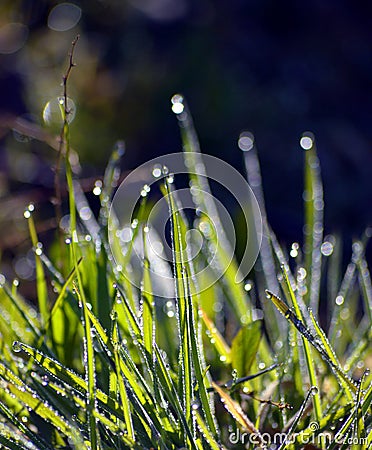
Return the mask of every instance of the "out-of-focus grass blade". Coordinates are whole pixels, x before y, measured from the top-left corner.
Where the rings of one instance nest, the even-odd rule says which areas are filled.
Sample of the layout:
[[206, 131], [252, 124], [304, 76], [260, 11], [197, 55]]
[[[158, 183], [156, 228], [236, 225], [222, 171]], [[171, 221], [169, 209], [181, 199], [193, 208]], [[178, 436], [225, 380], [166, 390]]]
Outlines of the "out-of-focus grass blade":
[[29, 329], [36, 339], [40, 336], [40, 332], [38, 327], [36, 311], [29, 305], [26, 302], [23, 298], [18, 295], [13, 295], [12, 290], [6, 282], [1, 285], [1, 293], [4, 292], [5, 296], [1, 300], [2, 305], [7, 306], [5, 298], [10, 301], [10, 306], [15, 308], [16, 314], [13, 313], [13, 320], [17, 320], [17, 323]]
[[323, 188], [320, 173], [320, 165], [317, 155], [314, 137], [311, 133], [304, 133], [300, 142], [302, 147], [305, 151], [305, 162], [304, 177], [305, 181], [304, 192], [305, 222], [304, 232], [305, 244], [304, 248], [305, 260], [305, 267], [310, 277], [310, 285], [308, 291], [308, 297], [309, 303], [312, 309], [317, 312], [318, 310], [320, 288], [321, 266], [321, 246], [323, 238], [323, 211], [324, 207]]
[[215, 348], [219, 356], [220, 360], [228, 364], [231, 362], [231, 350], [223, 337], [214, 324], [203, 310], [200, 310], [200, 314], [204, 324], [208, 332], [209, 337]]
[[107, 223], [113, 190], [117, 185], [120, 175], [120, 163], [121, 159], [125, 152], [125, 143], [122, 141], [118, 141], [115, 146], [114, 150], [112, 152], [108, 163], [105, 172], [103, 179], [103, 188], [101, 192], [100, 198], [101, 202], [101, 209], [99, 215], [99, 221], [101, 225], [105, 226]]
[[[66, 279], [50, 312], [42, 331], [42, 334], [37, 342], [36, 347], [40, 347], [41, 344], [44, 337], [47, 333], [50, 326], [53, 318], [56, 312], [62, 305], [67, 290], [69, 285], [75, 277], [76, 273], [76, 268], [74, 267], [69, 274]], [[77, 265], [79, 266], [83, 258], [79, 258]]]
[[39, 450], [37, 446], [31, 441], [27, 440], [18, 432], [12, 429], [5, 424], [1, 423], [0, 426], [0, 440], [1, 448], [13, 450]]
[[261, 321], [256, 321], [241, 328], [233, 339], [231, 347], [231, 360], [232, 368], [237, 371], [237, 376], [241, 378], [246, 377], [249, 373], [257, 354], [261, 338]]
[[97, 250], [100, 246], [100, 227], [89, 204], [85, 194], [80, 184], [77, 180], [74, 180], [73, 185], [74, 185], [74, 189], [76, 206], [81, 222], [87, 230], [93, 241], [96, 245]]
[[25, 212], [25, 216], [28, 221], [29, 230], [31, 239], [35, 254], [36, 283], [38, 304], [42, 322], [44, 324], [46, 323], [48, 315], [48, 292], [44, 270], [42, 262], [40, 258], [40, 253], [42, 252], [42, 248], [41, 244], [38, 239], [35, 225], [32, 214], [33, 207], [30, 209], [31, 204]]

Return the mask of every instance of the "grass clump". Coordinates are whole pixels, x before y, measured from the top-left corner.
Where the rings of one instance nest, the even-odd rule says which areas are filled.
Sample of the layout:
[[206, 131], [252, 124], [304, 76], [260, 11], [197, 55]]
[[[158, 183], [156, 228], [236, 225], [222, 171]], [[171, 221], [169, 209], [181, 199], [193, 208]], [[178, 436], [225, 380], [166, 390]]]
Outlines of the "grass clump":
[[[123, 248], [120, 267], [112, 256], [108, 235], [117, 236], [119, 231], [108, 218], [123, 152], [121, 144], [113, 152], [100, 188], [100, 212], [95, 218], [70, 165], [68, 113], [62, 100], [63, 127], [60, 153], [64, 159], [69, 198], [70, 225], [56, 256], [50, 258], [39, 241], [33, 217], [35, 208], [30, 204], [25, 212], [35, 256], [38, 309], [21, 296], [16, 284], [2, 278], [0, 294], [0, 345], [0, 443], [4, 448], [19, 449], [85, 448], [90, 449], [182, 449], [258, 448], [301, 449], [311, 442], [314, 448], [339, 448], [368, 449], [372, 440], [372, 377], [366, 369], [371, 360], [372, 293], [370, 276], [364, 253], [367, 236], [354, 243], [352, 259], [343, 277], [338, 273], [340, 240], [323, 238], [323, 194], [314, 137], [307, 135], [305, 158], [305, 245], [293, 244], [289, 253], [279, 243], [266, 217], [257, 156], [254, 147], [245, 153], [247, 175], [261, 207], [263, 226], [263, 239], [259, 257], [249, 282], [236, 283], [237, 263], [232, 261], [222, 276], [206, 290], [199, 292], [198, 285], [205, 283], [195, 265], [208, 261], [211, 246], [220, 265], [226, 262], [226, 249], [211, 232], [198, 260], [189, 257], [186, 250], [190, 223], [180, 209], [175, 178], [164, 170], [160, 180], [160, 188], [169, 208], [174, 296], [166, 301], [153, 295], [152, 256], [147, 244], [148, 206], [145, 194], [136, 211], [130, 239]], [[203, 164], [190, 112], [177, 111], [188, 165]], [[328, 295], [329, 321], [321, 326], [317, 317], [322, 295]], [[140, 268], [130, 267], [138, 240], [142, 243]], [[204, 178], [192, 176], [191, 182], [199, 189], [210, 191]], [[202, 204], [206, 198], [195, 198], [195, 207], [210, 212], [211, 204]], [[193, 225], [197, 227], [209, 216], [199, 215]], [[129, 282], [136, 275], [140, 280], [140, 289]]]

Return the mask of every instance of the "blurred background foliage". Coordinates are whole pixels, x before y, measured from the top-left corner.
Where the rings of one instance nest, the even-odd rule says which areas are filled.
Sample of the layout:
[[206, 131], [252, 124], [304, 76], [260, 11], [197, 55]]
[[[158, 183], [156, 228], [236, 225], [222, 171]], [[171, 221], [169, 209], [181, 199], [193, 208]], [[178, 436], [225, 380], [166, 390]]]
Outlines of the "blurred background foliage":
[[[327, 232], [342, 232], [344, 236], [359, 236], [371, 220], [372, 192], [370, 178], [372, 163], [371, 141], [372, 135], [370, 74], [372, 68], [370, 47], [372, 34], [370, 23], [372, 11], [370, 2], [315, 0], [308, 2], [279, 2], [272, 0], [88, 0], [65, 2], [38, 0], [1, 0], [0, 8], [0, 242], [3, 258], [2, 272], [31, 280], [35, 271], [22, 210], [31, 200], [37, 205], [40, 240], [55, 228], [51, 203], [56, 153], [44, 140], [57, 147], [60, 124], [55, 113], [56, 99], [62, 92], [61, 77], [67, 66], [67, 54], [72, 40], [77, 34], [81, 35], [76, 51], [77, 67], [72, 74], [68, 91], [77, 111], [71, 126], [72, 144], [80, 156], [82, 185], [90, 196], [95, 181], [102, 173], [115, 142], [124, 138], [126, 145], [123, 170], [129, 170], [158, 155], [181, 150], [181, 144], [176, 120], [170, 109], [170, 96], [181, 91], [188, 100], [200, 138], [203, 151], [223, 159], [243, 172], [243, 159], [237, 143], [241, 130], [249, 130], [254, 133], [261, 161], [269, 220], [280, 238], [289, 243], [300, 238], [302, 231], [302, 175], [303, 157], [299, 145], [301, 133], [310, 129], [316, 136], [325, 189]], [[28, 133], [13, 131], [20, 123], [27, 127]]]

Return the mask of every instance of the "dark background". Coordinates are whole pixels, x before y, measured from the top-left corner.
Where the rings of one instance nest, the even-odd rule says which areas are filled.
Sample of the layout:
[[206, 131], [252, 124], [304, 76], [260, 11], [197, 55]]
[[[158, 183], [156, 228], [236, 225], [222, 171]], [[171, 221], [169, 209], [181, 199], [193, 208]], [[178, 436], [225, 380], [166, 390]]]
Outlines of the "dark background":
[[280, 238], [289, 244], [302, 236], [303, 152], [298, 145], [303, 131], [312, 131], [316, 137], [325, 191], [326, 232], [340, 232], [349, 239], [359, 236], [371, 222], [372, 193], [370, 180], [372, 163], [371, 140], [371, 29], [372, 9], [369, 2], [315, 0], [310, 2], [183, 0], [75, 0], [63, 10], [52, 9], [62, 2], [28, 0], [18, 1], [1, 1], [0, 12], [0, 139], [1, 246], [4, 253], [17, 262], [26, 238], [22, 212], [28, 201], [35, 200], [40, 218], [41, 233], [53, 227], [49, 200], [53, 193], [53, 170], [56, 153], [43, 143], [12, 133], [11, 119], [20, 116], [47, 129], [51, 133], [58, 134], [59, 124], [44, 124], [43, 110], [46, 103], [61, 94], [61, 76], [66, 69], [68, 53], [72, 39], [79, 33], [81, 37], [76, 49], [76, 64], [69, 82], [69, 94], [76, 104], [76, 116], [71, 126], [72, 144], [79, 153], [83, 169], [81, 176], [88, 191], [92, 189], [97, 176], [101, 176], [113, 146], [119, 138], [127, 141], [123, 169], [128, 170], [158, 155], [181, 150], [181, 144], [176, 119], [170, 109], [170, 96], [181, 91], [187, 98], [204, 152], [220, 157], [243, 172], [243, 156], [236, 143], [241, 130], [254, 132], [262, 168], [269, 220]]

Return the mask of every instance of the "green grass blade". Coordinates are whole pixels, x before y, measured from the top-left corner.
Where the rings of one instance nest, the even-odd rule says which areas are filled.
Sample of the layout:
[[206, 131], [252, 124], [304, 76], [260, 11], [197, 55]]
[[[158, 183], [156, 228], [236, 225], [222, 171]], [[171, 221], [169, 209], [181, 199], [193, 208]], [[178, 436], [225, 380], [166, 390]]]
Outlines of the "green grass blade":
[[113, 349], [115, 361], [116, 370], [116, 374], [118, 382], [120, 396], [121, 400], [120, 404], [123, 412], [124, 422], [125, 422], [128, 436], [132, 441], [135, 441], [135, 437], [134, 432], [128, 397], [124, 381], [121, 375], [118, 348], [119, 342], [119, 338], [117, 325], [116, 321], [114, 325], [113, 336]]
[[48, 293], [44, 269], [42, 262], [40, 258], [40, 253], [42, 253], [42, 247], [38, 239], [35, 225], [32, 214], [33, 206], [31, 211], [29, 206], [28, 210], [26, 210], [25, 215], [28, 221], [29, 230], [31, 239], [35, 254], [36, 285], [38, 302], [39, 309], [41, 316], [42, 323], [45, 324], [49, 313], [48, 308]]
[[312, 386], [309, 390], [299, 410], [296, 414], [295, 418], [291, 424], [291, 425], [288, 430], [286, 436], [284, 440], [278, 449], [279, 450], [285, 450], [290, 445], [291, 437], [299, 422], [305, 411], [307, 405], [311, 396], [312, 395], [316, 394], [318, 390], [318, 388], [314, 386]]
[[205, 439], [209, 446], [211, 450], [219, 450], [222, 448], [221, 447], [216, 440], [210, 431], [209, 427], [206, 424], [203, 419], [198, 410], [197, 409], [194, 413], [196, 418], [196, 422], [199, 429], [204, 439]]
[[[311, 353], [310, 343], [308, 341], [305, 336], [301, 335], [302, 339], [305, 357], [306, 362], [311, 386], [314, 386], [318, 389], [313, 397], [313, 402], [316, 420], [319, 422], [322, 416], [322, 410], [320, 396], [320, 392], [318, 387], [318, 383], [315, 370], [314, 360]], [[288, 291], [290, 295], [296, 316], [303, 322], [303, 319], [301, 311], [295, 294], [289, 279], [287, 270], [285, 265], [283, 265], [282, 268], [283, 277]]]
[[[321, 342], [330, 360], [333, 362], [334, 366], [338, 366], [342, 371], [341, 365], [337, 358], [335, 353], [330, 344], [324, 332], [321, 328], [314, 316], [312, 310], [309, 311], [312, 323], [317, 334], [321, 340]], [[349, 384], [345, 381], [344, 377], [340, 376], [338, 372], [335, 373], [341, 385], [344, 389], [345, 393], [349, 400], [349, 401], [353, 401], [353, 393], [350, 389]]]
[[84, 293], [81, 281], [79, 275], [77, 263], [75, 265], [79, 281], [79, 289], [75, 285], [75, 290], [83, 311], [83, 324], [85, 333], [84, 346], [84, 364], [86, 368], [86, 375], [88, 391], [87, 392], [87, 413], [89, 425], [89, 434], [92, 450], [98, 450], [100, 447], [100, 440], [97, 428], [96, 419], [94, 415], [94, 411], [96, 407], [96, 381], [95, 360], [93, 344], [91, 323], [87, 312], [88, 308]]
[[305, 243], [304, 247], [305, 261], [305, 267], [309, 275], [310, 281], [307, 298], [310, 306], [314, 311], [318, 311], [321, 270], [321, 264], [322, 254], [320, 250], [323, 238], [323, 211], [324, 207], [323, 188], [320, 173], [320, 167], [313, 135], [310, 133], [304, 133], [303, 138], [308, 139], [311, 146], [306, 148], [305, 153], [305, 170], [304, 177], [305, 181], [304, 194], [305, 221], [304, 234]]
[[144, 256], [143, 259], [143, 275], [141, 289], [142, 313], [141, 321], [142, 325], [142, 331], [144, 347], [149, 360], [149, 363], [152, 364], [153, 356], [153, 350], [155, 338], [155, 309], [150, 272], [150, 262], [147, 253], [147, 236], [148, 226], [144, 224], [142, 236]]

